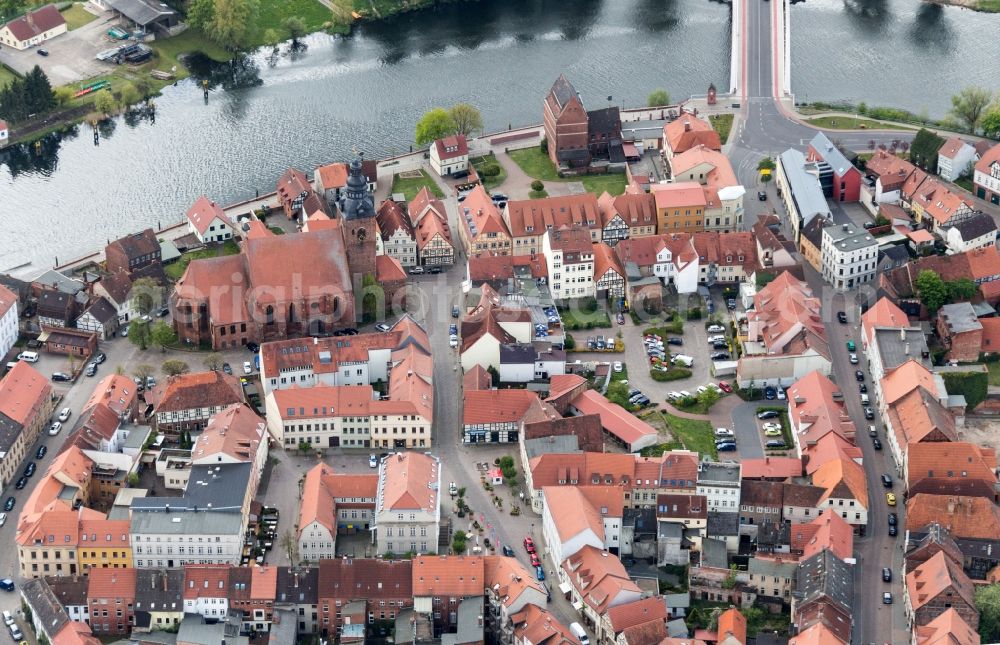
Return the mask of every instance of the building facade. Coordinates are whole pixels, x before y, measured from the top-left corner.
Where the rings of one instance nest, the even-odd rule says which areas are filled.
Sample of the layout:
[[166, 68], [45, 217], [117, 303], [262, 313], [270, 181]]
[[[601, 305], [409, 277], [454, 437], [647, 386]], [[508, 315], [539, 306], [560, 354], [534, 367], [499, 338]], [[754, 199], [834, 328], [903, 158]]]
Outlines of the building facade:
[[849, 290], [874, 280], [878, 251], [878, 241], [863, 229], [859, 230], [848, 224], [840, 226], [831, 226], [823, 229], [822, 246], [822, 273], [825, 280], [839, 290]]

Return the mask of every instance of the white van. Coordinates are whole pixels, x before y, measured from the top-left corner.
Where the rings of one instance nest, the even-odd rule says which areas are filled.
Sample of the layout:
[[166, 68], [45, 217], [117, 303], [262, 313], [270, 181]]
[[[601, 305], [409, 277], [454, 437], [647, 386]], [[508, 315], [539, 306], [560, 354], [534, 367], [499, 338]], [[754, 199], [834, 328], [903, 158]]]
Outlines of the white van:
[[26, 351], [18, 354], [18, 359], [26, 362], [35, 363], [39, 361], [39, 356], [36, 352], [32, 351]]
[[868, 394], [862, 393], [860, 396], [860, 398], [862, 405], [868, 405], [869, 403], [869, 398]]
[[3, 614], [4, 623], [8, 626], [12, 625], [15, 621], [10, 612], [10, 611], [5, 610], [1, 613]]
[[673, 357], [672, 360], [673, 363], [682, 365], [686, 367], [691, 367], [694, 361], [693, 357], [685, 355], [679, 354]]
[[725, 329], [722, 325], [714, 324], [707, 327], [707, 332], [712, 333], [724, 333]]
[[575, 622], [568, 626], [572, 634], [577, 637], [581, 644], [582, 645], [589, 645], [589, 638], [586, 632], [579, 623]]

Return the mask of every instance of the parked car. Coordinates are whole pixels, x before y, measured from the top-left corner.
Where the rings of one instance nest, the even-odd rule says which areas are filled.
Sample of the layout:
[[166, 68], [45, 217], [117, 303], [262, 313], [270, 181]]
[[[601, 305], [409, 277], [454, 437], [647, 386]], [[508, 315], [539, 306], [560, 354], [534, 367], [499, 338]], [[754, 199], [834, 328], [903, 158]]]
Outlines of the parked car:
[[780, 432], [781, 427], [781, 423], [770, 422], [766, 422], [761, 426], [765, 430], [779, 430]]
[[526, 549], [529, 554], [535, 552], [535, 547], [532, 538], [529, 536], [524, 538], [523, 543]]
[[380, 323], [375, 325], [375, 330], [383, 333], [388, 332], [391, 328], [390, 326], [384, 323]]
[[898, 532], [898, 528], [894, 525], [890, 525], [888, 528], [888, 532], [889, 536], [896, 536]]
[[613, 371], [617, 373], [621, 373], [623, 370], [623, 366], [622, 362], [616, 360], [613, 364]]
[[379, 464], [377, 457], [373, 454], [370, 454], [369, 459], [369, 467], [372, 468], [377, 468]]
[[780, 429], [773, 428], [769, 428], [764, 430], [765, 436], [770, 436], [775, 437], [781, 435]]
[[884, 582], [891, 583], [892, 579], [892, 572], [890, 568], [884, 567], [882, 570], [882, 578]]
[[847, 350], [850, 352], [855, 352], [856, 350], [856, 346], [854, 341], [852, 340], [847, 340], [846, 343]]
[[4, 506], [4, 510], [8, 512], [12, 511], [16, 503], [16, 499], [12, 496], [7, 498]]
[[730, 437], [734, 436], [733, 430], [724, 427], [720, 427], [715, 429], [715, 435], [721, 437]]
[[449, 336], [449, 345], [453, 348], [458, 346], [459, 342], [458, 336], [453, 334]]
[[259, 344], [258, 344], [254, 342], [247, 342], [246, 345], [247, 350], [251, 352], [256, 353], [258, 352], [260, 348]]
[[72, 380], [70, 375], [60, 372], [54, 372], [51, 377], [52, 381], [63, 382], [67, 382]]
[[249, 361], [244, 361], [243, 366], [243, 370], [244, 374], [248, 375], [252, 373], [252, 363]]
[[504, 556], [509, 557], [513, 557], [516, 555], [515, 554], [512, 548], [507, 545], [503, 545], [502, 548], [502, 552]]
[[865, 383], [861, 383], [860, 385], [859, 383], [859, 392], [863, 394], [868, 392], [867, 391], [867, 387]]
[[872, 438], [872, 442], [874, 450], [880, 450], [882, 449], [882, 445], [880, 440], [876, 437]]
[[858, 357], [856, 353], [851, 353], [849, 357], [849, 362], [854, 365], [858, 364], [859, 360]]
[[106, 354], [102, 352], [98, 352], [93, 358], [93, 362], [97, 364], [103, 364], [106, 360]]
[[712, 343], [713, 349], [720, 350], [724, 350], [729, 348], [728, 342], [722, 341], [716, 341]]
[[893, 480], [889, 474], [882, 474], [880, 479], [884, 487], [889, 488], [893, 487]]
[[786, 447], [784, 440], [778, 439], [772, 439], [774, 440], [769, 440], [765, 443], [765, 447], [769, 449], [782, 449]]
[[69, 407], [64, 407], [60, 412], [57, 418], [60, 422], [64, 422], [68, 420], [71, 416], [72, 412]]
[[758, 200], [761, 201], [766, 201], [767, 199], [767, 195], [765, 191], [759, 191], [757, 192]]
[[422, 275], [424, 272], [424, 268], [420, 266], [418, 266], [410, 268], [409, 273], [411, 275]]
[[49, 54], [48, 50], [43, 48], [39, 48], [37, 51], [37, 54], [46, 58]]
[[838, 312], [837, 313], [837, 317], [838, 321], [842, 324], [846, 324], [848, 322], [846, 314], [844, 311], [840, 311]]
[[459, 307], [457, 306], [453, 306], [452, 308], [451, 315], [453, 318], [457, 318], [460, 316]]
[[710, 356], [711, 360], [717, 361], [722, 360], [730, 360], [730, 353], [723, 351], [718, 351], [720, 352], [715, 352]]
[[667, 345], [683, 346], [683, 339], [678, 337], [669, 337], [666, 341]]
[[898, 515], [894, 512], [890, 512], [887, 517], [887, 521], [889, 525], [898, 525]]
[[22, 489], [26, 486], [27, 482], [27, 478], [22, 476], [16, 483], [15, 487], [18, 491]]
[[51, 424], [48, 433], [50, 436], [54, 436], [58, 434], [61, 429], [62, 424], [57, 421]]
[[735, 311], [737, 308], [737, 302], [734, 298], [729, 298], [727, 301], [727, 308], [732, 311]]
[[875, 425], [869, 425], [868, 428], [868, 432], [869, 436], [874, 437], [878, 436], [877, 435], [877, 429]]
[[530, 555], [530, 561], [532, 566], [536, 567], [540, 566], [541, 562], [538, 556], [537, 552], [531, 552]]
[[544, 570], [542, 566], [536, 566], [535, 571], [536, 577], [538, 581], [544, 581], [545, 577]]
[[449, 327], [449, 334], [452, 335], [457, 335], [458, 333], [458, 328], [456, 324], [450, 324]]
[[725, 333], [725, 327], [721, 325], [717, 324], [712, 324], [706, 328], [706, 331], [713, 334], [718, 333]]
[[226, 362], [227, 363], [223, 363], [222, 368], [223, 372], [228, 375], [232, 375], [234, 373], [230, 364]]
[[776, 399], [777, 394], [775, 388], [771, 386], [766, 386], [764, 392], [765, 398], [768, 400], [772, 400]]
[[892, 506], [896, 506], [896, 498], [894, 493], [888, 492], [886, 495], [886, 501], [887, 505]]
[[[5, 513], [0, 513], [0, 526], [3, 526], [5, 523], [7, 518], [7, 514]], [[5, 614], [8, 612], [4, 612]]]
[[718, 388], [722, 391], [727, 393], [731, 393], [733, 391], [731, 386], [725, 381], [720, 381], [718, 384]]
[[41, 460], [47, 453], [47, 446], [43, 445], [40, 445], [36, 452], [35, 458]]
[[864, 413], [865, 419], [869, 420], [873, 420], [874, 418], [874, 413], [872, 408], [870, 407], [865, 407], [864, 409]]
[[785, 390], [783, 387], [779, 386], [776, 388], [777, 394], [777, 399], [780, 400], [786, 400], [786, 395]]
[[29, 478], [36, 472], [37, 466], [34, 461], [28, 463], [24, 470], [23, 475], [24, 477]]
[[891, 592], [884, 592], [883, 595], [883, 604], [884, 604], [888, 605], [893, 603], [893, 597]]
[[717, 452], [735, 451], [737, 448], [735, 443], [729, 443], [727, 444], [717, 445]]
[[856, 370], [855, 374], [856, 380], [856, 381], [860, 382], [864, 382], [865, 378], [865, 377], [864, 373], [860, 370]]
[[761, 420], [771, 419], [779, 417], [779, 412], [775, 410], [766, 410], [757, 414], [757, 418]]
[[97, 364], [92, 362], [88, 364], [84, 374], [88, 377], [92, 377], [96, 375], [97, 369]]

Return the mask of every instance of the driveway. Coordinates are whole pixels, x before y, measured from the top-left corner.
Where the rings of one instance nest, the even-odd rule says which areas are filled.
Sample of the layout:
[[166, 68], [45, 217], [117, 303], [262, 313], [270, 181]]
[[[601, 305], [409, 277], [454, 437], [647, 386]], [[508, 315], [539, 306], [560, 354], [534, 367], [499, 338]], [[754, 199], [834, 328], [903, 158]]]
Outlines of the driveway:
[[764, 458], [764, 454], [762, 434], [759, 421], [756, 416], [758, 407], [765, 406], [776, 407], [785, 403], [781, 401], [749, 401], [738, 404], [732, 411], [732, 427], [736, 435], [738, 452], [741, 459]]
[[113, 69], [113, 64], [100, 62], [95, 57], [100, 52], [113, 47], [114, 43], [104, 37], [114, 20], [111, 12], [105, 12], [95, 20], [78, 29], [70, 31], [40, 45], [50, 53], [46, 58], [37, 54], [37, 46], [21, 51], [6, 47], [0, 48], [0, 61], [21, 74], [26, 74], [36, 65], [40, 65], [53, 86], [64, 85], [109, 72]]

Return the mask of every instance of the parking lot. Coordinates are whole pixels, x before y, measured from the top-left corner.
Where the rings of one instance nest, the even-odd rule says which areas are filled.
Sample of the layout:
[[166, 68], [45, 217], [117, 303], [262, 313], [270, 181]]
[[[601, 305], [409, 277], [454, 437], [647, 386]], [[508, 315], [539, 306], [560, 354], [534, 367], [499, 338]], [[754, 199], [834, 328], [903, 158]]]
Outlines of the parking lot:
[[[114, 21], [111, 12], [105, 12], [95, 20], [77, 29], [58, 36], [35, 47], [21, 51], [8, 47], [0, 47], [0, 61], [21, 74], [26, 74], [36, 65], [40, 65], [53, 86], [64, 85], [109, 72], [113, 69], [112, 65], [98, 61], [95, 57], [98, 53], [112, 47], [113, 43], [104, 36]], [[49, 56], [39, 56], [38, 49], [45, 49]]]

